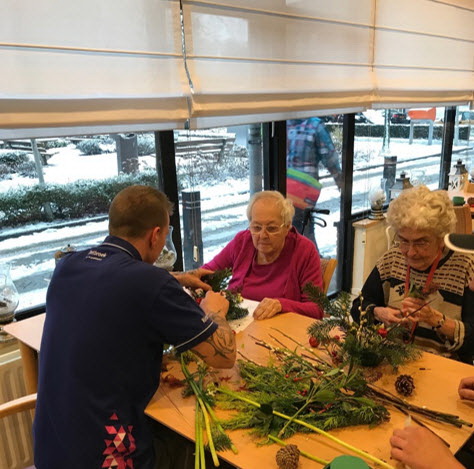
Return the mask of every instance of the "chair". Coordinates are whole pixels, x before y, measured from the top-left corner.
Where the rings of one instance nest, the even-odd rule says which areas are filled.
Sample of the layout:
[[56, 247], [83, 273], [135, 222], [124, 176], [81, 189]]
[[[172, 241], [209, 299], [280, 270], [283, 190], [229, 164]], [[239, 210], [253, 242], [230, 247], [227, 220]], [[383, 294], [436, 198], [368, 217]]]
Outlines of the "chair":
[[[36, 404], [37, 395], [38, 394], [34, 393], [12, 400], [0, 405], [0, 419], [13, 415], [18, 414], [25, 411], [34, 409]], [[35, 466], [29, 466], [24, 469], [35, 469]], [[22, 456], [18, 455], [18, 459]], [[11, 435], [14, 437], [16, 435]], [[16, 462], [20, 461], [20, 459]]]
[[457, 220], [455, 230], [454, 228], [454, 233], [459, 234], [472, 234], [472, 222], [470, 206], [467, 204], [460, 206], [454, 206], [454, 209]]
[[333, 274], [337, 266], [337, 259], [331, 258], [321, 258], [321, 268], [323, 284], [323, 293], [327, 294]]

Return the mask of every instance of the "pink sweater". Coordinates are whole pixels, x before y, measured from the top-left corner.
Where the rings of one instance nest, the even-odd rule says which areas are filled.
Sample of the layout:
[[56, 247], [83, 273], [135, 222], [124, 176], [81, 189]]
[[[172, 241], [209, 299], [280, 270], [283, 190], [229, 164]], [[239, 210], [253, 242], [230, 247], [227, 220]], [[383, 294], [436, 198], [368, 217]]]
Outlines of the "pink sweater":
[[280, 255], [272, 264], [260, 265], [256, 264], [256, 256], [257, 252], [253, 244], [250, 232], [246, 230], [238, 233], [232, 241], [212, 260], [202, 267], [211, 270], [232, 269], [232, 277], [228, 288], [240, 290], [244, 298], [259, 301], [266, 297], [278, 299], [282, 307], [282, 312], [294, 312], [316, 318], [321, 318], [323, 314], [319, 306], [308, 300], [302, 292], [303, 287], [309, 282], [322, 288], [322, 280], [319, 254], [311, 241], [297, 233], [293, 226], [287, 235], [284, 246]]

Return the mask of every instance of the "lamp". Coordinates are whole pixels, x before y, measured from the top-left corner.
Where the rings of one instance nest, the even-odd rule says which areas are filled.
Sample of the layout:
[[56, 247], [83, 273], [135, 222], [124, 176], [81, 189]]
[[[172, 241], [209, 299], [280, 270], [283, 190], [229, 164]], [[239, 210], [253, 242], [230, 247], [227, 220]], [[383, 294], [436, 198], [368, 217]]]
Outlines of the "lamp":
[[413, 186], [410, 181], [410, 178], [406, 176], [406, 172], [402, 171], [399, 178], [396, 178], [395, 182], [390, 191], [390, 200], [392, 200], [396, 198], [400, 194], [402, 190], [408, 189], [413, 187]]
[[466, 168], [461, 159], [458, 159], [456, 164], [453, 167], [453, 171], [449, 175], [448, 190], [459, 191], [463, 191], [466, 184], [469, 178], [469, 174]]
[[369, 199], [371, 210], [368, 216], [369, 219], [376, 220], [384, 219], [383, 206], [386, 200], [386, 196], [384, 188], [380, 187], [376, 187], [369, 192]]
[[7, 342], [14, 339], [13, 337], [3, 331], [3, 326], [12, 322], [14, 318], [14, 312], [18, 305], [19, 301], [19, 295], [10, 275], [10, 265], [4, 263], [0, 265], [0, 342]]

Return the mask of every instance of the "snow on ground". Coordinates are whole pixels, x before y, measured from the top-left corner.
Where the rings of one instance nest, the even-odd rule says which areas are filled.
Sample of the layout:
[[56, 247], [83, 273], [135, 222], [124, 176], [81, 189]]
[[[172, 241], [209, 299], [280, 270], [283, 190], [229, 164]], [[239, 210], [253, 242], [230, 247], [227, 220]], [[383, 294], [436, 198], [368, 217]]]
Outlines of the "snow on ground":
[[[13, 263], [12, 275], [15, 282], [22, 282], [35, 274], [38, 280], [21, 294], [21, 308], [44, 303], [46, 288], [55, 263], [50, 251], [63, 247], [69, 238], [86, 238], [93, 244], [99, 241], [107, 229], [107, 221], [93, 221], [77, 226], [61, 226], [49, 223], [39, 223], [17, 228], [1, 229], [0, 234], [5, 237], [0, 243], [0, 260]], [[195, 185], [192, 190], [200, 191], [203, 217], [203, 227], [205, 242], [204, 263], [213, 258], [235, 234], [236, 228], [244, 229], [246, 225], [245, 205], [249, 197], [249, 179], [227, 179], [211, 185]], [[44, 168], [45, 181], [51, 183], [65, 183], [83, 179], [101, 179], [117, 176], [117, 159], [115, 153], [84, 156], [71, 144], [67, 147], [49, 150], [53, 155]], [[355, 170], [362, 169], [353, 175], [363, 175], [354, 186], [354, 195], [359, 195], [359, 205], [353, 210], [368, 209], [368, 192], [379, 184], [381, 168], [362, 170], [383, 163], [384, 157], [381, 153], [381, 139], [357, 138], [355, 142]], [[332, 203], [330, 215], [324, 217], [328, 224], [327, 228], [317, 230], [317, 237], [320, 249], [324, 254], [333, 254], [336, 235], [334, 224], [339, 218], [339, 192], [331, 179], [324, 179], [319, 204]], [[399, 163], [423, 156], [440, 155], [442, 142], [434, 140], [431, 146], [422, 140], [409, 145], [406, 139], [390, 139], [390, 150], [392, 155], [397, 155]], [[37, 178], [14, 177], [13, 179], [0, 181], [0, 192], [23, 185], [37, 185]], [[437, 164], [413, 170], [410, 176], [420, 182], [439, 171]], [[155, 168], [154, 156], [140, 157], [140, 168]], [[469, 155], [463, 154], [464, 161], [469, 168], [472, 163], [472, 149]], [[21, 230], [36, 230], [34, 234], [21, 235]], [[454, 151], [465, 147], [466, 142], [459, 142]]]

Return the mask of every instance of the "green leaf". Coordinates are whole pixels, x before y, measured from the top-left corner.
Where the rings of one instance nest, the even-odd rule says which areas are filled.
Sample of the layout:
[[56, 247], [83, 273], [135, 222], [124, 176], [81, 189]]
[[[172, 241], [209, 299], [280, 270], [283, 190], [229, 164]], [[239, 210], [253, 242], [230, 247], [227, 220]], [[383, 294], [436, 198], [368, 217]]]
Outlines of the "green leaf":
[[313, 398], [318, 401], [321, 402], [329, 402], [333, 401], [337, 398], [336, 397], [335, 393], [329, 390], [321, 390], [316, 393]]

